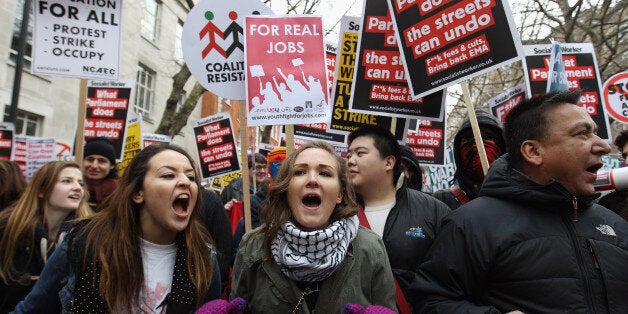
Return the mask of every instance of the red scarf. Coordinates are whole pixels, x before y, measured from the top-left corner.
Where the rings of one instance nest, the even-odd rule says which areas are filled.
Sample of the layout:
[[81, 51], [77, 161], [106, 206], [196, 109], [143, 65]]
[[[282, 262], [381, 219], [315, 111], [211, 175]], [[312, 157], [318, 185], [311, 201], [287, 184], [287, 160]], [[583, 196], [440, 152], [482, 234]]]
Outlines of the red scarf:
[[[481, 163], [476, 143], [471, 141], [461, 146], [461, 164], [463, 168], [462, 171], [463, 175], [475, 182], [482, 182], [484, 178], [484, 174]], [[489, 165], [493, 163], [496, 158], [500, 156], [501, 150], [494, 140], [483, 139], [483, 142]]]

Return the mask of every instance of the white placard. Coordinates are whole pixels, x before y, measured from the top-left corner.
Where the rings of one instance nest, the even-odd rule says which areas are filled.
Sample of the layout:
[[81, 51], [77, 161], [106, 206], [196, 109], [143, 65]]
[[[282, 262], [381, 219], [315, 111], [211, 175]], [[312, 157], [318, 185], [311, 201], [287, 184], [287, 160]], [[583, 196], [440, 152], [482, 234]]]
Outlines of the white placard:
[[122, 0], [94, 1], [79, 2], [75, 1], [49, 1], [35, 0], [33, 9], [34, 15], [34, 26], [32, 60], [31, 72], [39, 74], [106, 80], [115, 80], [119, 79], [120, 43], [120, 29]]

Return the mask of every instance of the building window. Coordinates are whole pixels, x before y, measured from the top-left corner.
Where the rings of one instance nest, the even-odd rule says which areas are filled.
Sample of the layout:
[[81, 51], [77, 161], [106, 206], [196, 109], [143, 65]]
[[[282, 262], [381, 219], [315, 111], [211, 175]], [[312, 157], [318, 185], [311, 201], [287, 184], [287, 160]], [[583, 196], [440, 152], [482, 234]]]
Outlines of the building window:
[[175, 36], [174, 57], [175, 61], [181, 64], [184, 62], [182, 47], [182, 43], [183, 23], [179, 21], [176, 26], [175, 33], [176, 31]]
[[[18, 109], [16, 119], [14, 122], [15, 128], [15, 135], [39, 136], [42, 124], [43, 118], [42, 116], [37, 115]], [[10, 106], [5, 106], [4, 122], [8, 122], [10, 118]]]
[[[23, 12], [24, 2], [26, 0], [16, 0], [15, 16], [13, 26], [12, 38], [9, 59], [15, 63], [17, 60], [17, 53]], [[31, 63], [32, 37], [34, 24], [33, 21], [33, 12], [32, 5], [29, 14], [28, 26], [27, 30], [26, 39], [26, 48], [24, 52], [24, 68], [31, 68]]]
[[154, 99], [155, 80], [156, 72], [143, 65], [141, 63], [138, 67], [136, 82], [135, 113], [141, 113], [145, 118], [149, 118]]
[[144, 0], [144, 9], [143, 16], [141, 22], [141, 34], [148, 39], [155, 42], [157, 35], [157, 29], [158, 13], [159, 5], [157, 1], [153, 0]]

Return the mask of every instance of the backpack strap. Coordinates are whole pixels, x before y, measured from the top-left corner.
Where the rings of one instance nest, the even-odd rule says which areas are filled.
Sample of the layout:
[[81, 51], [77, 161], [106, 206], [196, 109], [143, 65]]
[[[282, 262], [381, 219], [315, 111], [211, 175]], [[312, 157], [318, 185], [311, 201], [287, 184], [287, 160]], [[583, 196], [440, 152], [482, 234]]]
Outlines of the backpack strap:
[[462, 205], [467, 203], [471, 200], [470, 199], [466, 194], [459, 186], [455, 185], [450, 188], [450, 191], [458, 202]]

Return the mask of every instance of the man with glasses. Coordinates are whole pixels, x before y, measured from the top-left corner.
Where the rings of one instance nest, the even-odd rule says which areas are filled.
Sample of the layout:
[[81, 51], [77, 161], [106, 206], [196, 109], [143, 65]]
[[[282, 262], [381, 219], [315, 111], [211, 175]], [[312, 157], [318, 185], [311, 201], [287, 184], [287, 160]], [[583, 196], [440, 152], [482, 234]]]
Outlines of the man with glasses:
[[[265, 184], [268, 178], [267, 173], [267, 159], [260, 153], [248, 154], [249, 176], [250, 189], [251, 195], [255, 195], [255, 190]], [[242, 201], [243, 195], [242, 178], [234, 178], [223, 190], [221, 194], [221, 199], [224, 205], [235, 200]]]

